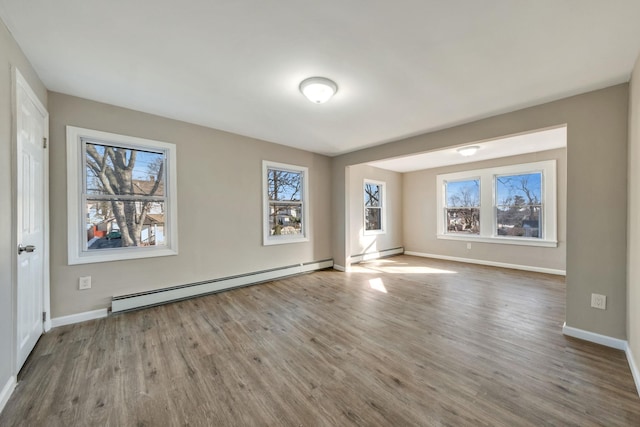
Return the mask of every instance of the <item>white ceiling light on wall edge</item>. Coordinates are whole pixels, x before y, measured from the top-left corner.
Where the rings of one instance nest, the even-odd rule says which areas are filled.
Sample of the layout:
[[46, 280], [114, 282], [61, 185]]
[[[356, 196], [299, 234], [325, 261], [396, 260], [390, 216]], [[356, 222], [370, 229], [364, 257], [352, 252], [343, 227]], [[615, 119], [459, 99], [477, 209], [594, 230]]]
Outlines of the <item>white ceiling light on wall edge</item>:
[[337, 92], [338, 88], [335, 82], [327, 78], [321, 77], [311, 77], [302, 81], [299, 86], [301, 93], [312, 102], [320, 104], [326, 102]]

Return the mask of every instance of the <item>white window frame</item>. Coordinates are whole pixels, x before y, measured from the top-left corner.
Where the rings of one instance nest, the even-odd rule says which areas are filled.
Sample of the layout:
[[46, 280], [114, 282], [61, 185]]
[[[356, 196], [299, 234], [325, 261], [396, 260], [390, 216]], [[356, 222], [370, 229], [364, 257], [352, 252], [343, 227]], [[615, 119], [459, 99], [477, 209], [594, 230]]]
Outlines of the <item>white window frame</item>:
[[[367, 235], [386, 234], [386, 215], [387, 217], [386, 208], [386, 182], [368, 179], [364, 179], [362, 189], [363, 187], [363, 197], [362, 201], [363, 205], [363, 234]], [[366, 230], [366, 210], [373, 207], [366, 207], [364, 199], [364, 189], [367, 184], [378, 185], [382, 194], [380, 210], [381, 217], [380, 230]]]
[[[437, 175], [436, 181], [437, 187], [437, 232], [436, 237], [440, 239], [465, 241], [546, 247], [557, 247], [557, 186], [556, 159], [547, 161], [535, 162]], [[542, 172], [542, 187], [541, 191], [542, 203], [542, 237], [538, 238], [506, 236], [500, 236], [497, 231], [496, 180], [497, 176], [528, 174], [527, 173]], [[480, 177], [480, 235], [472, 235], [448, 234], [445, 226], [446, 192], [445, 184], [449, 181], [458, 181], [470, 179], [476, 179]]]
[[[178, 254], [177, 185], [176, 160], [176, 148], [175, 144], [82, 128], [71, 126], [66, 126], [67, 139], [66, 143], [67, 155], [67, 193], [68, 237], [68, 264], [71, 265], [176, 255]], [[165, 169], [166, 174], [165, 191], [166, 198], [165, 209], [165, 225], [167, 229], [165, 233], [166, 244], [162, 246], [128, 247], [110, 249], [92, 250], [87, 250], [85, 212], [87, 206], [83, 206], [84, 176], [83, 139], [108, 144], [130, 147], [134, 149], [164, 151], [166, 160]]]
[[[265, 160], [263, 160], [262, 169], [263, 181], [262, 185], [263, 189], [263, 246], [305, 242], [309, 241], [309, 175], [307, 167], [287, 164]], [[302, 187], [301, 202], [303, 214], [302, 219], [302, 235], [271, 235], [269, 218], [270, 208], [270, 203], [268, 191], [268, 169], [275, 169], [302, 174]]]

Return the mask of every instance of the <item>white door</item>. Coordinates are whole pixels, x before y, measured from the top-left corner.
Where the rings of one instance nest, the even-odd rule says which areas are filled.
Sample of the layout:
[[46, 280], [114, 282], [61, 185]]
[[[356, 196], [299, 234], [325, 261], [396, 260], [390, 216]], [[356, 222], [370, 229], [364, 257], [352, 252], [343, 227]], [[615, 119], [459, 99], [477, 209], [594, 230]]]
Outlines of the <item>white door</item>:
[[43, 332], [44, 322], [43, 317], [45, 278], [45, 150], [44, 146], [48, 119], [46, 112], [20, 74], [16, 70], [16, 124], [17, 138], [16, 189], [17, 263], [16, 321], [17, 333], [17, 372], [21, 368]]

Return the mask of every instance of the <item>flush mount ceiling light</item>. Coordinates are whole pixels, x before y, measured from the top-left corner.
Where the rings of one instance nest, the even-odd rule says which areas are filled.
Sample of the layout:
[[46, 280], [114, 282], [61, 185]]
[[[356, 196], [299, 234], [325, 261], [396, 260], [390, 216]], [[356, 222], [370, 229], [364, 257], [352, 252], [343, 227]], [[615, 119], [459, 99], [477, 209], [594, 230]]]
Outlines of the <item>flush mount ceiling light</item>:
[[465, 147], [457, 148], [457, 152], [463, 156], [471, 156], [475, 154], [479, 149], [481, 147], [477, 146], [469, 146]]
[[312, 103], [323, 103], [327, 101], [336, 93], [338, 88], [335, 82], [329, 79], [321, 77], [312, 77], [306, 79], [301, 82], [299, 88], [302, 94], [304, 94]]

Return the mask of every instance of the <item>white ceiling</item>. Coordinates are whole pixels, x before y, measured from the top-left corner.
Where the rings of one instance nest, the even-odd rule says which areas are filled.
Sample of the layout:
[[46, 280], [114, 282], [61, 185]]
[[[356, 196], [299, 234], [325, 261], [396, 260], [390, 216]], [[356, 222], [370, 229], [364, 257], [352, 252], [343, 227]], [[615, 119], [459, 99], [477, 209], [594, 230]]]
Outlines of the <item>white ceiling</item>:
[[[566, 147], [567, 131], [566, 125], [558, 128], [547, 129], [485, 141], [477, 141], [461, 146], [427, 152], [419, 154], [367, 163], [372, 166], [403, 173], [458, 164], [468, 163], [523, 154], [543, 151]], [[463, 156], [456, 150], [469, 146], [478, 146], [478, 150], [473, 156]]]
[[[339, 154], [627, 81], [640, 48], [640, 0], [446, 0], [376, 0], [312, 2], [308, 0], [189, 0], [109, 0], [0, 0], [0, 17], [5, 22], [48, 89], [330, 155]], [[337, 95], [326, 104], [314, 105], [298, 93], [299, 82], [312, 75], [331, 78], [340, 86]]]

